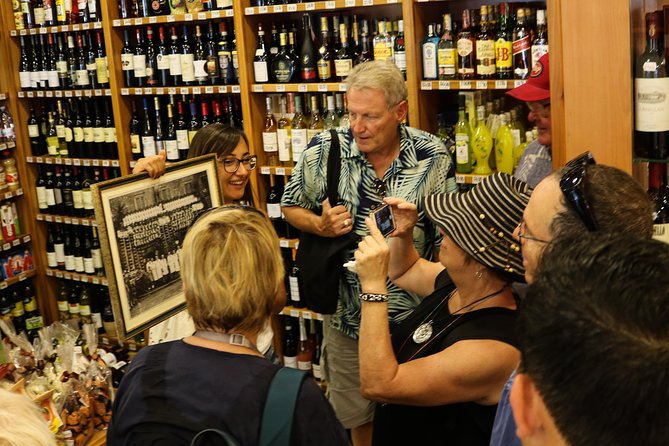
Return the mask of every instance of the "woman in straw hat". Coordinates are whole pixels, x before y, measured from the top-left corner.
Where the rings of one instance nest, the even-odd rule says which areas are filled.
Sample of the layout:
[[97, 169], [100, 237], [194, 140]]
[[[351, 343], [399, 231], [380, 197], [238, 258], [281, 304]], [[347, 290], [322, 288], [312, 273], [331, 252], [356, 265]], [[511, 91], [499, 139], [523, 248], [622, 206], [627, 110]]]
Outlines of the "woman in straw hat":
[[[439, 253], [439, 263], [420, 259], [412, 245], [412, 233], [419, 216], [416, 206], [395, 198], [386, 198], [385, 202], [392, 206], [397, 226], [389, 246], [371, 218], [366, 221], [371, 233], [360, 244], [355, 256], [361, 284], [362, 316], [360, 335], [360, 367], [362, 391], [367, 398], [383, 403], [377, 406], [374, 423], [374, 444], [411, 444], [488, 445], [497, 404], [504, 382], [520, 360], [514, 330], [516, 299], [511, 288], [511, 282], [523, 280], [523, 269], [519, 246], [512, 234], [521, 218], [531, 190], [526, 184], [506, 174], [494, 174], [466, 193], [437, 194], [423, 200], [424, 211], [444, 236]], [[387, 315], [387, 276], [395, 284], [420, 296], [426, 296], [414, 312], [390, 333]]]

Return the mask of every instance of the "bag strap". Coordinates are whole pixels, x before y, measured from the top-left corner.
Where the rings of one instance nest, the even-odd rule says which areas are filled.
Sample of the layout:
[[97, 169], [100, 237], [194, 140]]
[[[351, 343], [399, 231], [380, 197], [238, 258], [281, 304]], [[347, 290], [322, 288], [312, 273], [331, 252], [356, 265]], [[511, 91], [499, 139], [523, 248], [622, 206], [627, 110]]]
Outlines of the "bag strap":
[[282, 445], [286, 446], [290, 445], [294, 412], [300, 388], [305, 377], [307, 376], [305, 372], [283, 366], [275, 375], [271, 383], [264, 409], [262, 419], [259, 446], [278, 446]]
[[[207, 436], [211, 436], [208, 434], [213, 434], [223, 439], [225, 445], [230, 446], [238, 446], [239, 444], [236, 439], [226, 432], [222, 430], [212, 428], [200, 431], [191, 441], [190, 446], [197, 446], [200, 441]], [[223, 444], [218, 442], [217, 442], [217, 444]]]
[[339, 198], [338, 193], [338, 185], [340, 176], [341, 164], [340, 141], [337, 132], [334, 130], [330, 130], [331, 140], [327, 168], [327, 193], [329, 202], [331, 207], [336, 207]]

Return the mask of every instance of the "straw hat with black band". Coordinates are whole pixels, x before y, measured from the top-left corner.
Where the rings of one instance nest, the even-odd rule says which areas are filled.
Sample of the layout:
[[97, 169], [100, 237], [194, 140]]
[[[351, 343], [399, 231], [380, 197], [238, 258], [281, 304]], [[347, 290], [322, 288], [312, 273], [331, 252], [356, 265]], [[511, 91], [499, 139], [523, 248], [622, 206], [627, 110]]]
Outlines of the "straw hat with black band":
[[497, 173], [487, 177], [467, 193], [453, 193], [430, 195], [423, 200], [424, 209], [428, 217], [436, 224], [464, 251], [480, 263], [494, 270], [508, 274], [518, 281], [524, 281], [524, 271], [519, 243], [512, 235], [521, 219], [532, 190], [527, 184], [507, 174]]

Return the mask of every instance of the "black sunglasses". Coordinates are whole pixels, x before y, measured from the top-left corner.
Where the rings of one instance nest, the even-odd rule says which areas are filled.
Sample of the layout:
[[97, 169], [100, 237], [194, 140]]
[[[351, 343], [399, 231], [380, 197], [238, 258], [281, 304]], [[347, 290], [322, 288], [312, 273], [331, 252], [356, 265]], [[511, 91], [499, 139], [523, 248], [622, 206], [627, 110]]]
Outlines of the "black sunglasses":
[[566, 200], [577, 213], [588, 230], [593, 231], [597, 231], [597, 225], [589, 204], [583, 193], [583, 185], [586, 173], [586, 167], [590, 164], [597, 164], [591, 152], [587, 151], [567, 163], [564, 169], [560, 182], [560, 188]]

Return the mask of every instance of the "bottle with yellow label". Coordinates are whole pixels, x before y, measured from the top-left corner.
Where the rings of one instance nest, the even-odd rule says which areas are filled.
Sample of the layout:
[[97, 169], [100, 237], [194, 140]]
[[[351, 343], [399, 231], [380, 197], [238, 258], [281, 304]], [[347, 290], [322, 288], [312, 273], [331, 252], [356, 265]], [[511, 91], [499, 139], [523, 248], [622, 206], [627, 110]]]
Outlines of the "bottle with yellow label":
[[487, 127], [485, 121], [485, 107], [481, 105], [477, 107], [477, 122], [471, 140], [472, 149], [476, 163], [473, 173], [480, 175], [487, 175], [492, 173], [488, 162], [492, 149], [492, 143], [493, 143], [490, 131]]
[[439, 80], [450, 80], [456, 78], [457, 56], [457, 51], [455, 37], [452, 31], [452, 20], [450, 14], [443, 14], [443, 29], [444, 31], [439, 42], [437, 51], [438, 67], [438, 72]]
[[509, 174], [513, 174], [514, 164], [514, 159], [513, 155], [514, 145], [513, 137], [508, 122], [507, 113], [500, 113], [500, 124], [496, 134], [495, 143], [496, 159], [497, 171]]

